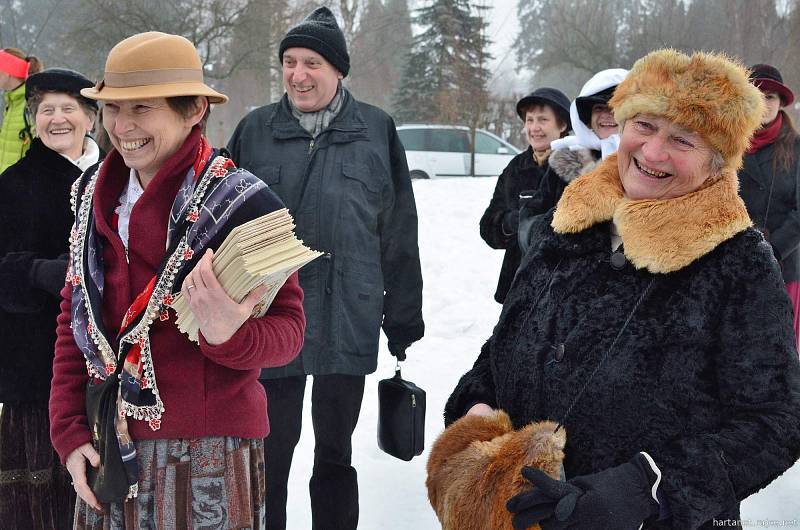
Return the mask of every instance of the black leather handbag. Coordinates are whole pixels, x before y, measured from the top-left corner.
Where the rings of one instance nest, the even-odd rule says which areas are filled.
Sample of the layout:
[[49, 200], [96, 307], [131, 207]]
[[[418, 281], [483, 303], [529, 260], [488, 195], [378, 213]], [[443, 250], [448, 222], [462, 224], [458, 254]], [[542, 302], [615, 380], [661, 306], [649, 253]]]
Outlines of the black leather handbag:
[[[87, 418], [92, 435], [93, 445], [100, 455], [100, 464], [97, 469], [87, 463], [87, 477], [89, 486], [100, 503], [121, 502], [127, 497], [129, 490], [128, 479], [121, 455], [115, 428], [115, 424], [117, 413], [117, 396], [119, 385], [119, 370], [112, 374], [99, 384], [93, 384], [92, 379], [88, 382], [86, 393], [86, 408]], [[123, 363], [117, 363], [120, 368]]]
[[402, 378], [400, 369], [398, 365], [394, 377], [379, 381], [378, 388], [379, 407], [378, 430], [378, 442], [379, 448], [388, 454], [405, 461], [409, 461], [423, 452], [426, 402], [426, 395], [424, 391], [413, 383]]

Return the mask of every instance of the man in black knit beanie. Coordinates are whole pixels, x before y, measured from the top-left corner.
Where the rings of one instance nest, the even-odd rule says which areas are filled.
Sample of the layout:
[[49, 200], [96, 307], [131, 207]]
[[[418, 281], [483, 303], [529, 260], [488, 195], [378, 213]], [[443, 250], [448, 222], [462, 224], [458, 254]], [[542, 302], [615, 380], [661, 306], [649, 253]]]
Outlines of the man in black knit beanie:
[[241, 121], [227, 146], [234, 160], [260, 177], [281, 197], [295, 219], [297, 236], [308, 246], [325, 253], [300, 271], [307, 325], [303, 349], [295, 361], [285, 367], [264, 369], [261, 378], [267, 394], [270, 431], [265, 443], [267, 528], [285, 530], [287, 483], [294, 449], [300, 437], [304, 393], [308, 374], [313, 376], [311, 412], [315, 439], [314, 466], [309, 486], [314, 530], [356, 530], [359, 512], [357, 474], [351, 464], [352, 448], [351, 438], [359, 417], [366, 375], [375, 372], [381, 327], [389, 340], [389, 352], [404, 361], [407, 347], [423, 336], [421, 273], [418, 248], [416, 208], [404, 150], [391, 118], [379, 108], [357, 101], [340, 82], [349, 74], [350, 63], [345, 38], [329, 8], [320, 7], [287, 33], [278, 47], [286, 93], [279, 102], [254, 110]]

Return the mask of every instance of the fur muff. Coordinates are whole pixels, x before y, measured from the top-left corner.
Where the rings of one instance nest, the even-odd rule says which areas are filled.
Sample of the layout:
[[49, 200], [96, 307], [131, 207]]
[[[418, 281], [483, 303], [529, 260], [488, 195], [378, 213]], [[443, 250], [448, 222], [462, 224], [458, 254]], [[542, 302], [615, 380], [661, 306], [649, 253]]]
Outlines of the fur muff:
[[601, 222], [613, 220], [623, 241], [625, 256], [638, 269], [645, 269], [653, 273], [668, 273], [681, 269], [710, 252], [721, 243], [752, 225], [744, 204], [738, 194], [738, 178], [732, 170], [725, 170], [721, 175], [708, 178], [698, 190], [675, 198], [665, 199], [631, 200], [625, 197], [618, 171], [617, 154], [608, 157], [593, 171], [577, 179], [566, 188], [553, 216], [552, 227], [556, 233], [577, 233]]
[[722, 54], [697, 52], [690, 56], [671, 49], [653, 51], [637, 61], [624, 81], [618, 85], [610, 102], [616, 120], [620, 123], [641, 113], [662, 116], [679, 125], [700, 134], [724, 156], [727, 168], [738, 169], [753, 132], [759, 127], [764, 108], [764, 97], [749, 80], [747, 68]]
[[593, 170], [598, 164], [598, 160], [592, 154], [590, 149], [560, 149], [553, 152], [549, 158], [549, 164], [563, 182], [569, 183], [579, 176], [587, 173]]
[[443, 530], [513, 530], [511, 514], [506, 510], [506, 502], [513, 496], [532, 487], [520, 474], [524, 466], [538, 467], [557, 480], [564, 455], [563, 451], [567, 437], [563, 428], [556, 432], [556, 424], [550, 421], [536, 422], [515, 432], [508, 414], [501, 410], [489, 416], [466, 416], [453, 423], [442, 433], [433, 445], [427, 465], [427, 484], [429, 500], [441, 523]]

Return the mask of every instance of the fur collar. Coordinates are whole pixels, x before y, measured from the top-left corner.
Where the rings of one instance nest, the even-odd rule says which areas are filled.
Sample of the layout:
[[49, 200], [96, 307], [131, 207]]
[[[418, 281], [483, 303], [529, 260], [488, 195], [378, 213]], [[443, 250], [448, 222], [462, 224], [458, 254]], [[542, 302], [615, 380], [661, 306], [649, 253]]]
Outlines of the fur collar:
[[613, 221], [623, 241], [625, 256], [638, 269], [646, 269], [652, 273], [667, 273], [680, 270], [711, 251], [721, 243], [752, 225], [743, 202], [738, 194], [738, 181], [735, 173], [728, 170], [718, 177], [710, 178], [697, 191], [673, 199], [661, 200], [632, 200], [625, 198], [619, 176], [616, 153], [608, 157], [593, 171], [577, 179], [566, 188], [553, 216], [552, 227], [556, 233], [577, 233], [601, 222]]
[[556, 150], [550, 155], [549, 164], [563, 182], [569, 183], [579, 176], [588, 173], [597, 167], [599, 157], [595, 157], [590, 149], [584, 148], [574, 150], [567, 148]]

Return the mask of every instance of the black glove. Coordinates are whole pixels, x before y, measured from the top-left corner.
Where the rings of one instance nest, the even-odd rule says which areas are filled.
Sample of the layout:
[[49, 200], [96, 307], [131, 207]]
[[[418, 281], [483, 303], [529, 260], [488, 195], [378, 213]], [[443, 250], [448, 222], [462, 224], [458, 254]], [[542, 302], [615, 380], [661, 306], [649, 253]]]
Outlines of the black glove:
[[43, 290], [57, 297], [65, 284], [65, 280], [67, 263], [67, 255], [54, 259], [34, 259], [29, 274], [29, 279], [32, 286]]
[[31, 252], [10, 252], [0, 259], [0, 305], [5, 311], [13, 313], [32, 313], [40, 311], [45, 301], [45, 294], [32, 286], [29, 280], [29, 274], [35, 254]]
[[593, 474], [576, 477], [566, 482], [554, 480], [539, 469], [525, 467], [521, 474], [534, 485], [535, 489], [515, 495], [507, 502], [507, 509], [514, 514], [513, 527], [517, 530], [526, 529], [538, 522], [543, 530], [561, 530], [569, 528], [588, 530], [638, 530], [645, 519], [658, 513], [659, 507], [652, 494], [652, 487], [657, 477], [644, 456], [640, 453], [629, 462]]
[[406, 350], [411, 344], [399, 344], [391, 342], [388, 343], [388, 347], [391, 354], [396, 357], [398, 361], [406, 361]]
[[504, 234], [508, 236], [516, 234], [518, 229], [519, 223], [519, 210], [509, 210], [503, 215], [502, 222], [502, 230]]

